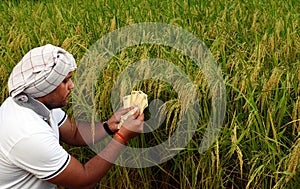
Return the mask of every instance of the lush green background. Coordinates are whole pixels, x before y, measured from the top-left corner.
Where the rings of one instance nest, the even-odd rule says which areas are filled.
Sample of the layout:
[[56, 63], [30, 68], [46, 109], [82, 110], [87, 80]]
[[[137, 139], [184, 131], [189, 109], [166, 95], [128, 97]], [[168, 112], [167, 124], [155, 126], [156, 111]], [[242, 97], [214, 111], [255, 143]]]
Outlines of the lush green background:
[[[32, 48], [49, 43], [60, 46], [73, 53], [78, 62], [88, 48], [100, 38], [111, 31], [133, 23], [146, 22], [162, 22], [179, 26], [192, 33], [204, 42], [209, 48], [223, 73], [227, 92], [227, 104], [226, 117], [219, 137], [211, 148], [203, 154], [199, 154], [196, 147], [203, 133], [201, 129], [187, 147], [171, 160], [161, 165], [149, 168], [133, 169], [114, 166], [99, 184], [99, 188], [296, 188], [300, 186], [299, 164], [300, 160], [300, 73], [299, 50], [299, 1], [294, 0], [282, 1], [255, 0], [251, 1], [237, 0], [219, 1], [189, 0], [181, 1], [158, 0], [146, 1], [140, 0], [122, 1], [90, 0], [67, 1], [54, 0], [50, 1], [2, 1], [0, 8], [0, 54], [0, 105], [7, 96], [7, 80], [14, 65]], [[159, 57], [176, 63], [195, 80], [195, 84], [199, 86], [199, 93], [205, 91], [201, 84], [202, 80], [194, 77], [193, 66], [185, 66], [186, 58], [166, 47], [157, 47], [141, 46], [120, 54], [123, 67], [143, 57]], [[177, 97], [165, 83], [153, 81], [149, 83], [143, 83], [139, 87], [149, 94], [149, 99], [158, 97], [167, 102], [170, 119], [177, 120], [178, 110], [173, 105]], [[117, 75], [124, 69], [119, 67], [116, 58], [107, 70], [99, 89], [109, 89]], [[159, 137], [168, 136], [176, 122], [167, 121], [161, 132], [140, 138], [150, 146], [159, 141]], [[94, 154], [87, 148], [76, 148], [65, 145], [74, 156], [85, 162]], [[109, 93], [101, 93], [99, 107], [106, 110], [102, 112], [101, 118], [110, 117]], [[209, 95], [204, 95], [202, 101], [204, 112], [209, 112]], [[199, 120], [199, 126], [205, 126], [205, 121]]]

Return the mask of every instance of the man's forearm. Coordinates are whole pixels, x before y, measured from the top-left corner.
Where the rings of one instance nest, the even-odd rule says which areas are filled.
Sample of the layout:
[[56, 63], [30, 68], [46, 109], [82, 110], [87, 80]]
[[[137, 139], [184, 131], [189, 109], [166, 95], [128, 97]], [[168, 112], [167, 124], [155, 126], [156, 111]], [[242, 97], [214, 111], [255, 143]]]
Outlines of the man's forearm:
[[119, 155], [125, 143], [123, 139], [116, 135], [111, 141], [99, 154], [95, 156], [91, 159], [83, 166], [79, 161], [72, 157], [70, 162], [67, 168], [58, 176], [54, 178], [49, 180], [50, 182], [70, 188], [91, 189], [103, 178]]
[[117, 158], [123, 147], [124, 147], [123, 142], [119, 137], [115, 136], [113, 140], [96, 156], [89, 161], [84, 165], [85, 171], [89, 174], [90, 178], [94, 178], [94, 182], [92, 185], [96, 184], [102, 177], [104, 177], [107, 172], [111, 167], [113, 163]]
[[75, 123], [73, 120], [71, 126], [63, 126], [65, 127], [61, 129], [61, 140], [66, 143], [72, 145], [78, 146], [82, 146], [92, 144], [97, 142], [108, 136], [108, 135], [104, 128], [103, 127], [103, 122], [95, 123], [94, 127], [92, 127], [90, 123], [82, 122]]
[[78, 127], [77, 125], [81, 138], [81, 141], [85, 141], [83, 142], [87, 145], [95, 143], [102, 140], [104, 138], [108, 136], [108, 134], [105, 130], [103, 126], [103, 122], [98, 122], [100, 123], [95, 123], [93, 127], [91, 124], [85, 123], [79, 123]]

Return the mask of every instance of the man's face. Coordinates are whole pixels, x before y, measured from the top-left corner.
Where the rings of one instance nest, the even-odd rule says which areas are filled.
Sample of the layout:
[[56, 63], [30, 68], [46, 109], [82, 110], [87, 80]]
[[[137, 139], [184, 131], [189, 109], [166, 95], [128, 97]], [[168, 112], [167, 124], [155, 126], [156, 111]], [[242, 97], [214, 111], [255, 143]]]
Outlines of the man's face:
[[59, 108], [67, 105], [68, 103], [71, 91], [74, 87], [74, 83], [72, 81], [72, 72], [69, 72], [69, 73], [58, 87], [53, 91], [47, 95], [41, 98], [43, 98], [42, 102], [45, 104], [46, 108], [47, 107], [50, 109]]

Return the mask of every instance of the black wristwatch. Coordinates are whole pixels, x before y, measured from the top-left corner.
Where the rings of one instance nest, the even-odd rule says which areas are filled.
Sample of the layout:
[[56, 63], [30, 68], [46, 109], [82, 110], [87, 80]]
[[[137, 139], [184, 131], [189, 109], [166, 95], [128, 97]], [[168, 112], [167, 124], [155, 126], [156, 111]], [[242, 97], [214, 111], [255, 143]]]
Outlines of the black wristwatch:
[[112, 131], [111, 131], [109, 127], [107, 122], [105, 122], [107, 121], [103, 122], [103, 126], [106, 132], [110, 135], [114, 135], [116, 133]]

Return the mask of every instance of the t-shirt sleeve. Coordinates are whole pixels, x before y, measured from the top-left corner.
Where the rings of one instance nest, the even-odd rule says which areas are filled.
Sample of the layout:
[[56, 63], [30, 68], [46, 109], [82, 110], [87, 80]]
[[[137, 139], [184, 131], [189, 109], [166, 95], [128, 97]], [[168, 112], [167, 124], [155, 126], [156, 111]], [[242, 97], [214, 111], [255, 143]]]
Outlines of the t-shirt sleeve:
[[9, 155], [12, 162], [17, 166], [33, 174], [38, 178], [46, 180], [50, 179], [56, 176], [62, 172], [66, 168], [70, 161], [70, 155], [64, 150], [55, 137], [46, 133], [39, 133], [33, 135], [29, 137], [24, 138], [17, 143], [12, 149]]
[[67, 115], [62, 109], [58, 108], [57, 109], [53, 109], [52, 112], [54, 119], [58, 126], [59, 127], [65, 122], [68, 116]]

